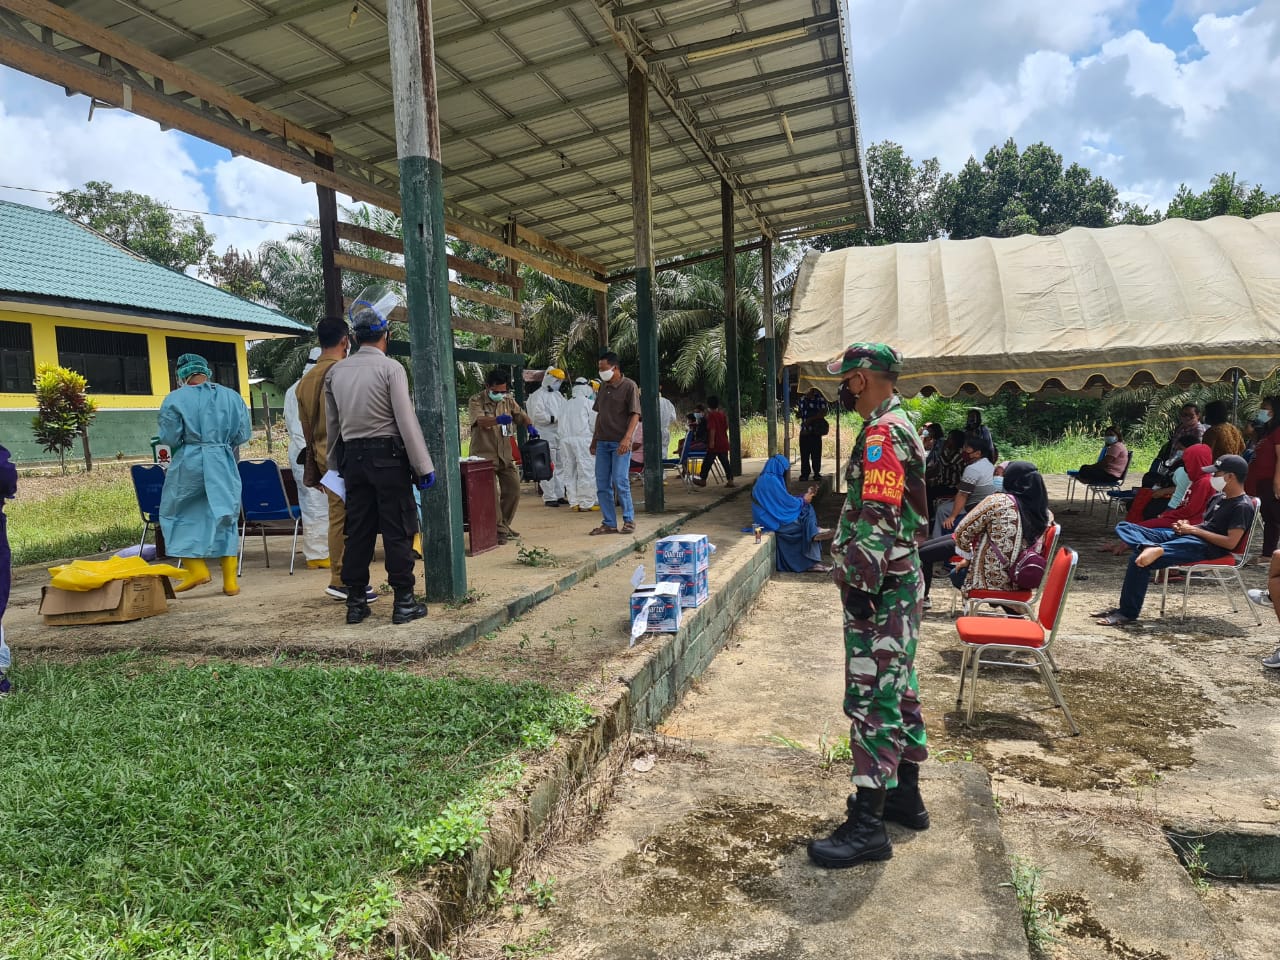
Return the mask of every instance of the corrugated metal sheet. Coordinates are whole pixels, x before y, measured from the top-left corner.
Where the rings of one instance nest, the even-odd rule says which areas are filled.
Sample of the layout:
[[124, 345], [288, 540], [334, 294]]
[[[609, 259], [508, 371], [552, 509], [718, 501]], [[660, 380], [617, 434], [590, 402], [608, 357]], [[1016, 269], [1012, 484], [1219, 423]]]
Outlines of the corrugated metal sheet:
[[[667, 70], [697, 129], [741, 186], [736, 226], [740, 240], [758, 235], [762, 224], [774, 234], [838, 220], [866, 221], [869, 207], [845, 35], [847, 0], [559, 0], [434, 0], [447, 199], [498, 223], [511, 217], [612, 268], [629, 265], [632, 259], [626, 101], [626, 59], [600, 11], [638, 40], [646, 60]], [[351, 0], [83, 0], [62, 5], [306, 127], [330, 133], [338, 149], [394, 175], [396, 166], [385, 0], [360, 0], [354, 24]], [[673, 257], [720, 243], [719, 175], [684, 126], [657, 96], [651, 96], [656, 254]], [[669, 51], [700, 43], [715, 49], [672, 55]], [[804, 21], [778, 40], [779, 28]]]

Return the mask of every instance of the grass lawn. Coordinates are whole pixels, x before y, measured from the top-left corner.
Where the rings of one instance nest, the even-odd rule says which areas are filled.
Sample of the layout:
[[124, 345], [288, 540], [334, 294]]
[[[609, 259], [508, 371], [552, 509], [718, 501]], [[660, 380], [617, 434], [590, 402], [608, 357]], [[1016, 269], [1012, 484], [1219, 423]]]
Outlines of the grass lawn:
[[[327, 957], [335, 946], [360, 952], [395, 909], [395, 877], [423, 852], [404, 839], [429, 833], [448, 804], [481, 804], [515, 779], [520, 751], [547, 747], [558, 733], [588, 722], [583, 703], [532, 684], [515, 686], [466, 680], [433, 680], [372, 668], [248, 667], [229, 664], [176, 667], [130, 654], [69, 666], [39, 665], [13, 671], [19, 694], [0, 700], [0, 741], [6, 745], [0, 784], [0, 954], [7, 958], [174, 958]], [[449, 842], [460, 848], [476, 837], [472, 832]]]

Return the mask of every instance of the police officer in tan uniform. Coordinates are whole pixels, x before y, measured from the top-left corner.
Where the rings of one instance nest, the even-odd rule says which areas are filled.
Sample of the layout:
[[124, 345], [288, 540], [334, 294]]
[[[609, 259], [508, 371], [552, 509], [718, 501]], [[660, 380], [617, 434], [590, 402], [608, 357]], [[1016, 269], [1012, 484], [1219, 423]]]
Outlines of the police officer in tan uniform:
[[486, 374], [485, 389], [469, 398], [468, 413], [471, 424], [470, 456], [487, 458], [494, 466], [498, 543], [502, 545], [520, 536], [511, 526], [520, 501], [520, 477], [515, 465], [511, 442], [518, 425], [530, 426], [533, 422], [510, 393], [510, 375], [505, 369], [493, 368]]
[[327, 464], [341, 473], [346, 489], [346, 538], [341, 579], [347, 589], [347, 624], [360, 624], [370, 613], [366, 594], [376, 536], [383, 536], [387, 581], [395, 592], [392, 623], [403, 624], [426, 615], [428, 609], [415, 598], [413, 539], [419, 527], [413, 486], [425, 491], [435, 483], [434, 469], [410, 396], [404, 367], [386, 355], [390, 308], [386, 297], [377, 301], [363, 296], [352, 305], [353, 336], [360, 349], [341, 363], [334, 364], [324, 383], [327, 415]]

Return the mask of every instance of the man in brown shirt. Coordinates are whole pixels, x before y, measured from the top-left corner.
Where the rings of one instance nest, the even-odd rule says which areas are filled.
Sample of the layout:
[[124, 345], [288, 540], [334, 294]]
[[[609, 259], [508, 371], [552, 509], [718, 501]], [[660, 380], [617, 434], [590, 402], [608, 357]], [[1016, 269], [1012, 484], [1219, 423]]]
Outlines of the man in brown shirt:
[[517, 425], [530, 425], [531, 420], [510, 394], [510, 374], [502, 368], [493, 368], [486, 374], [485, 389], [469, 398], [468, 413], [471, 424], [470, 456], [487, 458], [494, 466], [498, 542], [501, 546], [520, 535], [510, 527], [518, 507], [520, 495], [520, 478], [515, 466], [511, 443]]
[[[322, 351], [314, 366], [300, 379], [296, 392], [300, 420], [307, 446], [308, 465], [304, 471], [311, 487], [324, 490], [328, 501], [328, 546], [330, 562], [330, 584], [325, 593], [336, 600], [345, 601], [347, 593], [341, 578], [346, 514], [344, 501], [318, 482], [328, 469], [328, 431], [324, 392], [324, 382], [333, 365], [347, 356], [350, 346], [349, 329], [345, 320], [338, 317], [325, 317], [316, 325], [316, 334]], [[371, 591], [370, 601], [377, 599], [377, 592]]]
[[[602, 514], [602, 524], [591, 531], [590, 535], [634, 532], [634, 510], [628, 473], [633, 439], [640, 414], [639, 389], [635, 382], [622, 375], [616, 353], [608, 351], [601, 354], [598, 364], [601, 384], [594, 407], [597, 417], [589, 452], [595, 456], [595, 470], [598, 503]], [[618, 528], [615, 504], [615, 490], [622, 507], [622, 527]]]

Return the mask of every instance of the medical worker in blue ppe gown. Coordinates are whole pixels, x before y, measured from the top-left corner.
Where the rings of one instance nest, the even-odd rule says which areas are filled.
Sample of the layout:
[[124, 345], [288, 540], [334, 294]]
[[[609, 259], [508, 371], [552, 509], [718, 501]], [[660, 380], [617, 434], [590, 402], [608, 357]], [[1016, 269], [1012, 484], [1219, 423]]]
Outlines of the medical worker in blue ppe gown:
[[159, 439], [172, 448], [172, 459], [166, 475], [160, 506], [160, 522], [169, 555], [182, 558], [186, 577], [174, 589], [181, 592], [210, 581], [207, 559], [220, 558], [224, 594], [236, 595], [239, 591], [236, 575], [237, 526], [241, 508], [242, 485], [237, 467], [237, 448], [252, 437], [250, 414], [239, 392], [212, 382], [209, 363], [196, 353], [179, 356], [175, 373], [180, 387], [166, 396], [159, 413]]

